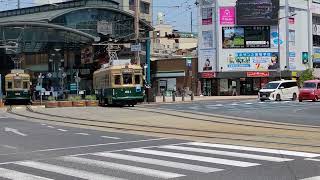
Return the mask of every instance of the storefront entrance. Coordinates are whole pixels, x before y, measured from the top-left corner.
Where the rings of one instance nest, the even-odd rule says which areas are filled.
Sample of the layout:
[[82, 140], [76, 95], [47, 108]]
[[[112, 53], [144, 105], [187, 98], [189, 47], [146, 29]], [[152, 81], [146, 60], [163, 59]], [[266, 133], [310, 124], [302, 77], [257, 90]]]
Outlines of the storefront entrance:
[[254, 95], [258, 94], [259, 90], [266, 84], [270, 81], [269, 78], [268, 78], [262, 77], [264, 78], [240, 78], [240, 95]]

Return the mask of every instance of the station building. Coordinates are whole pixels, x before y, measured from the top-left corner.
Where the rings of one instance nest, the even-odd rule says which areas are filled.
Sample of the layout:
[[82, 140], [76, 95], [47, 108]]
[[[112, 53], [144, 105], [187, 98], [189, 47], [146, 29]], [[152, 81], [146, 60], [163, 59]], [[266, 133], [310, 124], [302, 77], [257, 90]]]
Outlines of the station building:
[[[119, 59], [132, 59], [134, 54], [130, 49], [130, 45], [133, 41], [134, 37], [134, 9], [132, 8], [134, 4], [134, 0], [71, 0], [55, 4], [49, 4], [5, 11], [0, 11], [0, 47], [13, 46], [17, 48], [0, 48], [0, 74], [5, 74], [15, 67], [12, 58], [20, 58], [22, 61], [21, 68], [24, 69], [32, 75], [33, 86], [35, 86], [39, 80], [39, 74], [43, 79], [43, 87], [49, 90], [61, 90], [62, 83], [64, 89], [68, 89], [69, 85], [75, 82], [75, 75], [78, 74], [81, 79], [80, 84], [80, 89], [88, 91], [92, 90], [92, 73], [110, 58], [106, 50], [106, 45], [111, 44], [120, 44], [120, 51], [117, 52]], [[149, 32], [153, 30], [151, 24], [152, 18], [151, 0], [141, 0], [140, 33], [140, 38], [147, 39]], [[141, 64], [145, 63], [147, 45], [146, 40], [142, 41]]]
[[229, 95], [236, 90], [237, 94], [244, 95], [254, 95], [267, 83], [272, 80], [297, 78], [300, 72], [308, 68], [319, 67], [320, 44], [319, 38], [320, 20], [320, 1], [289, 1], [289, 5], [285, 7], [285, 0], [198, 0], [198, 18], [199, 26], [198, 35], [199, 39], [198, 54], [199, 57], [198, 64], [199, 77], [204, 95]]

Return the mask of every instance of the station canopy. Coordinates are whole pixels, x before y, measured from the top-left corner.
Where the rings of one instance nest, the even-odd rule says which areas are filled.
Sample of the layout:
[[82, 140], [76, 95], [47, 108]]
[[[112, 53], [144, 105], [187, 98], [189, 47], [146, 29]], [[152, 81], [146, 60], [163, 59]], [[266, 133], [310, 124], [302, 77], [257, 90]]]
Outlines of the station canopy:
[[[45, 5], [7, 11], [0, 12], [0, 46], [6, 45], [14, 42], [18, 44], [17, 53], [28, 53], [47, 52], [53, 48], [68, 49], [78, 49], [83, 46], [90, 45], [94, 42], [98, 42], [105, 41], [111, 38], [112, 39], [124, 42], [130, 42], [134, 37], [134, 19], [133, 15], [119, 9], [119, 3], [109, 0], [75, 0], [51, 5]], [[152, 26], [146, 21], [140, 20], [140, 37], [146, 37], [148, 32], [152, 30]]]

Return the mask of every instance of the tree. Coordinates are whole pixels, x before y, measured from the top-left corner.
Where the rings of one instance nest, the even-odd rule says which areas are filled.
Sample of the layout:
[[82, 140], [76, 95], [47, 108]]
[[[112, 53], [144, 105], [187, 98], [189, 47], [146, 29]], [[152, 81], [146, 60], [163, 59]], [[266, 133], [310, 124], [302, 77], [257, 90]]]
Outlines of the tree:
[[302, 85], [305, 81], [309, 80], [313, 80], [314, 78], [313, 71], [314, 73], [313, 69], [308, 69], [304, 71], [300, 74], [299, 80], [299, 84]]

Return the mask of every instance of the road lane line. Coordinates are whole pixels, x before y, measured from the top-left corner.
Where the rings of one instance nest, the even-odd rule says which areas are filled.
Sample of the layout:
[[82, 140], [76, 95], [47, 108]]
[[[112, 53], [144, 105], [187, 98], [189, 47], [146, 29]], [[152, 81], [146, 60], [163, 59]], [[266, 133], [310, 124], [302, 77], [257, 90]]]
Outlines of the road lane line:
[[56, 129], [59, 131], [63, 132], [67, 132], [69, 130], [60, 129]]
[[7, 145], [0, 145], [3, 147], [11, 149], [16, 149], [18, 148], [13, 146]]
[[312, 158], [320, 156], [320, 154], [311, 153], [292, 151], [282, 150], [272, 149], [262, 148], [248, 147], [244, 146], [228, 145], [218, 144], [202, 143], [196, 142], [193, 142], [189, 143], [185, 143], [189, 145], [200, 146], [209, 147], [220, 148], [237, 150], [248, 151], [260, 152], [267, 153], [275, 154], [288, 155], [292, 156], [305, 157]]
[[68, 156], [70, 157], [64, 157], [58, 158], [64, 161], [81, 164], [95, 166], [101, 168], [106, 168], [110, 169], [123, 171], [132, 173], [137, 174], [154, 177], [155, 178], [159, 178], [168, 179], [182, 177], [186, 175], [157, 170], [146, 168], [121, 164], [96, 160], [89, 159], [85, 158], [75, 157]]
[[300, 180], [320, 180], [320, 176], [315, 176], [317, 177], [313, 177], [302, 179]]
[[200, 172], [205, 173], [209, 173], [213, 172], [222, 171], [223, 169], [212, 168], [208, 167], [195, 165], [183, 163], [168, 161], [150, 158], [141, 157], [137, 156], [128, 155], [113, 153], [104, 152], [100, 153], [97, 153], [92, 155], [106, 157], [116, 159], [118, 159], [130, 161], [142, 163], [156, 165], [174, 168], [187, 170], [192, 171]]
[[0, 169], [0, 177], [8, 179], [17, 180], [54, 180], [52, 179], [47, 178], [34, 175], [24, 173], [12, 170], [1, 168]]
[[308, 158], [304, 159], [310, 161], [315, 161], [320, 162], [320, 159]]
[[42, 126], [46, 126], [46, 124], [41, 124]]
[[188, 147], [176, 146], [169, 145], [165, 146], [160, 146], [160, 148], [170, 149], [177, 150], [192, 152], [197, 152], [202, 153], [219, 155], [237, 157], [251, 159], [267, 161], [278, 162], [292, 161], [293, 159], [282, 158], [266, 156], [250, 154], [242, 153], [231, 152], [225, 151], [221, 151], [208, 149], [204, 149]]
[[[124, 144], [135, 143], [144, 142], [157, 141], [164, 140], [168, 140], [172, 138], [156, 138], [154, 139], [148, 139], [132, 141], [113, 142], [112, 143], [98, 144], [88, 145], [80, 146], [76, 146], [61, 148], [46, 149], [31, 151], [27, 152], [23, 152], [26, 154], [29, 153], [46, 152], [61, 150], [77, 149], [80, 148], [95, 147], [111, 145]], [[6, 154], [0, 154], [0, 156], [4, 156], [9, 155], [20, 154], [18, 153], [8, 153]], [[8, 164], [6, 163], [1, 163], [4, 164]]]
[[76, 133], [74, 134], [80, 135], [89, 136], [91, 134], [85, 133]]
[[52, 128], [52, 129], [56, 127], [51, 126], [47, 126], [48, 128]]
[[122, 139], [118, 137], [106, 136], [101, 136], [101, 138], [112, 139], [116, 139], [117, 140]]
[[94, 173], [86, 171], [79, 170], [71, 168], [54, 165], [45, 163], [29, 161], [25, 161], [23, 162], [13, 163], [19, 165], [33, 168], [46, 171], [52, 172], [65, 175], [71, 176], [73, 177], [86, 179], [91, 180], [122, 180], [124, 179], [109, 176], [101, 174]]
[[203, 156], [191, 155], [180, 153], [175, 153], [162, 151], [143, 149], [138, 148], [136, 149], [130, 149], [125, 151], [140, 153], [145, 154], [149, 154], [153, 155], [171, 157], [175, 158], [184, 159], [198, 161], [207, 162], [216, 164], [220, 164], [233, 166], [242, 167], [246, 167], [257, 166], [261, 164], [247, 162], [241, 161], [230, 160], [226, 159], [216, 158], [207, 157]]

